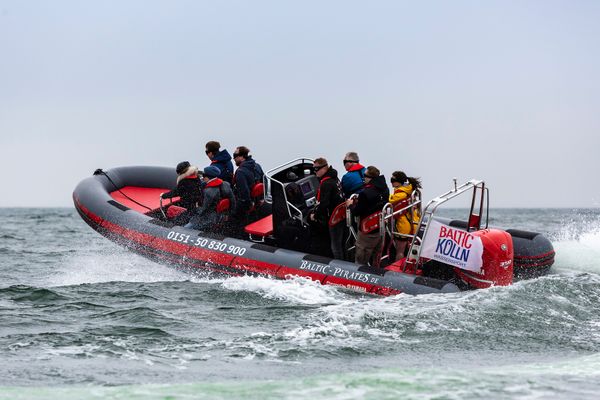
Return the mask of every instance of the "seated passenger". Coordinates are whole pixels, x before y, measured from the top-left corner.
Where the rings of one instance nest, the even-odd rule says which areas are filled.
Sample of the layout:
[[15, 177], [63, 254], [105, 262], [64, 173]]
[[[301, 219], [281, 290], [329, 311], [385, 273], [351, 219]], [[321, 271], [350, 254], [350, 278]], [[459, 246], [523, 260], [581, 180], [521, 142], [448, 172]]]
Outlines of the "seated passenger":
[[341, 183], [344, 198], [348, 199], [352, 194], [360, 192], [363, 188], [365, 173], [365, 167], [359, 163], [359, 158], [357, 152], [348, 152], [345, 156], [343, 161], [344, 167], [347, 171], [342, 178]]
[[[389, 195], [389, 201], [393, 206], [407, 199], [410, 200], [412, 193], [416, 190], [422, 188], [420, 178], [408, 177], [403, 171], [394, 171], [390, 180], [394, 189], [393, 193]], [[417, 227], [420, 220], [419, 207], [411, 207], [396, 217], [396, 232], [402, 234], [415, 234]], [[400, 237], [394, 239], [396, 250], [396, 260], [403, 258], [406, 254], [406, 249], [410, 238], [406, 237]]]
[[[355, 204], [352, 200], [347, 200], [347, 204], [351, 209], [352, 215], [360, 218], [362, 223], [363, 219], [381, 210], [388, 201], [389, 195], [389, 191], [385, 181], [385, 178], [376, 167], [370, 166], [366, 169], [365, 176], [365, 183], [364, 188], [360, 193]], [[378, 229], [368, 232], [364, 232], [363, 229], [359, 229], [356, 244], [356, 250], [355, 263], [367, 265], [381, 242], [382, 238]], [[362, 226], [361, 222], [358, 226]]]
[[214, 230], [215, 225], [220, 221], [219, 215], [217, 211], [217, 206], [220, 200], [228, 197], [232, 208], [234, 205], [234, 197], [229, 183], [219, 178], [220, 172], [219, 168], [212, 166], [204, 167], [202, 181], [203, 191], [203, 198], [201, 206], [197, 208], [189, 223], [184, 227], [205, 231]]
[[244, 146], [240, 146], [235, 149], [233, 158], [237, 167], [234, 177], [234, 192], [236, 200], [236, 208], [233, 214], [238, 221], [243, 224], [248, 220], [248, 213], [251, 209], [253, 205], [253, 200], [251, 196], [252, 187], [257, 183], [262, 182], [263, 176], [263, 171], [260, 165], [254, 161], [251, 155], [249, 155], [250, 150]]
[[194, 213], [201, 200], [202, 192], [201, 194], [200, 180], [198, 176], [198, 168], [190, 165], [189, 161], [182, 161], [176, 167], [176, 171], [178, 175], [177, 180], [177, 187], [171, 191], [161, 194], [161, 198], [166, 199], [177, 197], [181, 197], [178, 205], [186, 209], [186, 211], [178, 215], [173, 221], [175, 224], [180, 225], [186, 224]]
[[309, 218], [312, 222], [311, 226], [317, 233], [315, 236], [316, 241], [323, 244], [328, 247], [324, 253], [331, 255], [336, 259], [344, 259], [344, 253], [343, 249], [344, 241], [344, 234], [345, 226], [341, 221], [331, 227], [330, 222], [330, 217], [337, 206], [344, 201], [342, 196], [340, 183], [337, 172], [332, 166], [330, 166], [325, 158], [317, 158], [314, 162], [313, 169], [316, 175], [320, 180], [320, 185], [316, 195], [317, 203]]
[[232, 158], [226, 149], [220, 150], [220, 143], [216, 141], [208, 141], [205, 146], [205, 152], [208, 157], [211, 161], [211, 165], [218, 167], [220, 171], [219, 178], [227, 182], [232, 183], [233, 175], [233, 169]]

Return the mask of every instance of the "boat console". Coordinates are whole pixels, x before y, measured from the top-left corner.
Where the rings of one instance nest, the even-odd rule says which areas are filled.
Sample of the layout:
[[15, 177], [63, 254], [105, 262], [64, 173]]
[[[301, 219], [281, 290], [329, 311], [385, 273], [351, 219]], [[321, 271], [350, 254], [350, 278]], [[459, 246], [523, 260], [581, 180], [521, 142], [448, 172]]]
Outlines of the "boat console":
[[274, 213], [274, 223], [281, 222], [287, 218], [296, 219], [304, 225], [307, 225], [307, 217], [316, 204], [317, 200], [316, 198], [320, 183], [318, 178], [312, 170], [313, 160], [308, 158], [299, 158], [265, 172], [264, 182], [267, 201], [272, 203], [277, 210]]
[[316, 198], [319, 187], [319, 179], [314, 175], [309, 175], [305, 177], [298, 180], [295, 184], [298, 185], [302, 194], [304, 202], [307, 208], [311, 208], [315, 206], [317, 200]]

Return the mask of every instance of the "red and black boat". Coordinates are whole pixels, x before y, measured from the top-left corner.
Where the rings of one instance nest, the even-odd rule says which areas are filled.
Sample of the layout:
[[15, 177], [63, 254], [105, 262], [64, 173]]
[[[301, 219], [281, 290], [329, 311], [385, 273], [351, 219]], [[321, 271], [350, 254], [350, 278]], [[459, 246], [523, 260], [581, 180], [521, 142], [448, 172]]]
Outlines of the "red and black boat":
[[[263, 183], [254, 188], [257, 204], [264, 202], [271, 207], [271, 213], [245, 226], [243, 238], [221, 234], [230, 230], [216, 227], [209, 232], [202, 232], [173, 224], [173, 217], [179, 210], [176, 199], [165, 207], [159, 195], [174, 188], [177, 176], [173, 168], [149, 166], [120, 167], [105, 171], [99, 170], [78, 184], [73, 194], [75, 207], [86, 223], [103, 235], [137, 253], [164, 264], [217, 274], [266, 276], [281, 279], [299, 276], [327, 284], [379, 295], [438, 293], [456, 292], [461, 290], [511, 284], [514, 279], [533, 277], [545, 274], [554, 262], [554, 251], [549, 240], [539, 233], [511, 229], [503, 230], [487, 227], [489, 192], [483, 181], [469, 181], [432, 200], [422, 209], [419, 193], [401, 205], [387, 205], [371, 219], [371, 231], [379, 230], [383, 240], [380, 250], [372, 265], [360, 265], [347, 261], [309, 253], [310, 232], [307, 215], [314, 206], [319, 182], [312, 169], [312, 159], [300, 158], [266, 172]], [[411, 235], [408, 257], [393, 263], [394, 218], [418, 207], [422, 217], [415, 235]], [[466, 221], [442, 219], [434, 215], [438, 206], [463, 193], [472, 193], [471, 207]], [[357, 228], [345, 210], [339, 210], [340, 219], [348, 222], [348, 249], [351, 253]], [[292, 187], [298, 195], [294, 200], [290, 195]], [[229, 223], [224, 216], [223, 228]]]

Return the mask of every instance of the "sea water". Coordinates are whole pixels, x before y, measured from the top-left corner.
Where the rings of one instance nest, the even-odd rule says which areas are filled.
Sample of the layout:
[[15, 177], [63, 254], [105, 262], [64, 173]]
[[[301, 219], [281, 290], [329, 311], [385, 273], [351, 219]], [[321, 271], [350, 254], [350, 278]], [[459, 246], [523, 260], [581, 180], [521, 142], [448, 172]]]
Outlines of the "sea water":
[[[558, 255], [549, 276], [501, 287], [461, 293], [381, 298], [352, 293], [302, 279], [286, 281], [247, 277], [228, 278], [194, 275], [138, 257], [90, 230], [73, 209], [59, 209], [0, 209], [0, 399], [80, 399], [84, 398], [141, 399], [241, 398], [336, 399], [372, 398], [377, 399], [598, 399], [600, 392], [600, 209], [492, 209], [491, 225], [542, 232], [550, 238]], [[448, 216], [464, 218], [464, 210], [450, 210]]]

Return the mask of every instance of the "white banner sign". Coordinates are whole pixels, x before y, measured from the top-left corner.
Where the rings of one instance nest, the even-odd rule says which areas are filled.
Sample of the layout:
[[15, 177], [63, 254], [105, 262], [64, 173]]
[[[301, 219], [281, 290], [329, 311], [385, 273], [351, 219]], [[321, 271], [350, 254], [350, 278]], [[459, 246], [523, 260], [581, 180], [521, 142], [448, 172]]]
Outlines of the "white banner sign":
[[451, 227], [434, 220], [429, 223], [429, 229], [422, 245], [421, 256], [439, 261], [443, 263], [455, 266], [461, 269], [472, 271], [477, 273], [481, 273], [483, 246], [481, 238], [463, 230]]

